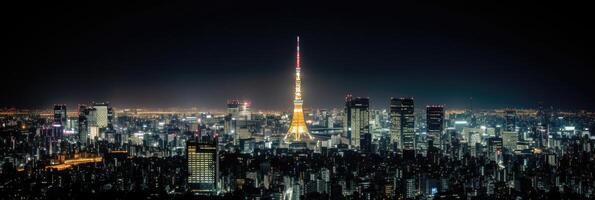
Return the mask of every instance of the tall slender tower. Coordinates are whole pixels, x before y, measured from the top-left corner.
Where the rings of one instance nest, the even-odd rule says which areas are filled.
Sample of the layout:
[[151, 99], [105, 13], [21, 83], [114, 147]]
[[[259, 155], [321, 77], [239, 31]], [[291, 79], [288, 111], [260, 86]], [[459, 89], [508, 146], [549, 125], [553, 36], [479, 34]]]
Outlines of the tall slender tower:
[[295, 88], [295, 94], [293, 114], [291, 123], [288, 131], [283, 140], [288, 143], [291, 142], [301, 141], [304, 139], [311, 140], [313, 137], [309, 134], [308, 129], [305, 122], [303, 110], [303, 102], [301, 92], [301, 78], [300, 69], [301, 71], [300, 62], [299, 35], [297, 38], [296, 69], [296, 73], [295, 78], [296, 83]]

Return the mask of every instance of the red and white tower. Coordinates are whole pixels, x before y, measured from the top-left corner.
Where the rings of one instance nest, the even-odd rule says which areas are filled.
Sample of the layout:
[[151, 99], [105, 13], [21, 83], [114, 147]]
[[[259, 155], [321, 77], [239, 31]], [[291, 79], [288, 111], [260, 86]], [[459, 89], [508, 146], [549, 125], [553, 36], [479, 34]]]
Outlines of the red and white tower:
[[283, 140], [288, 143], [291, 142], [303, 141], [304, 139], [309, 140], [314, 139], [309, 133], [305, 120], [303, 110], [303, 104], [301, 88], [301, 77], [300, 70], [301, 72], [300, 59], [299, 36], [297, 38], [296, 68], [295, 82], [296, 80], [295, 91], [294, 106], [292, 120], [288, 131]]

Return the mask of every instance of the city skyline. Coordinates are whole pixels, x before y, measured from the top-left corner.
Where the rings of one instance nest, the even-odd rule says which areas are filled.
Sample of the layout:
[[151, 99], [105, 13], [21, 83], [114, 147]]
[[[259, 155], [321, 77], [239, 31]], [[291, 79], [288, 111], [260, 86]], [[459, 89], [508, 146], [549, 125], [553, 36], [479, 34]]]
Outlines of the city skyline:
[[344, 1], [309, 4], [305, 2], [201, 2], [139, 1], [135, 2], [6, 2], [3, 20], [7, 18], [6, 54], [0, 80], [0, 199], [250, 199], [254, 200], [455, 199], [595, 199], [595, 63], [591, 48], [595, 43], [590, 6], [560, 2], [423, 2], [395, 1], [389, 4]]
[[[79, 5], [78, 9], [69, 9], [55, 5], [41, 6], [19, 14], [28, 16], [10, 23], [14, 40], [9, 42], [15, 63], [5, 73], [11, 77], [19, 77], [22, 81], [14, 82], [9, 78], [2, 79], [2, 85], [10, 85], [0, 101], [0, 107], [35, 108], [49, 108], [56, 103], [74, 105], [91, 101], [109, 101], [120, 107], [200, 107], [210, 109], [223, 108], [227, 99], [250, 99], [254, 109], [291, 111], [291, 72], [293, 48], [289, 44], [297, 34], [303, 39], [304, 89], [307, 108], [340, 108], [345, 94], [356, 94], [370, 98], [370, 108], [388, 109], [390, 97], [415, 97], [417, 106], [443, 104], [453, 108], [536, 108], [538, 103], [564, 109], [593, 109], [593, 61], [587, 52], [593, 41], [589, 30], [585, 28], [586, 19], [581, 12], [566, 13], [575, 7], [522, 3], [513, 8], [503, 5], [474, 4], [470, 5], [399, 3], [381, 8], [373, 6], [335, 5], [320, 4], [318, 9], [301, 4], [294, 7], [275, 5], [268, 6], [232, 4], [200, 6], [195, 4], [131, 4], [113, 8], [109, 5]], [[551, 11], [560, 11], [566, 15], [550, 15]], [[510, 14], [506, 16], [496, 15], [502, 11]], [[14, 5], [18, 12], [23, 5]], [[334, 12], [325, 12], [326, 7]]]

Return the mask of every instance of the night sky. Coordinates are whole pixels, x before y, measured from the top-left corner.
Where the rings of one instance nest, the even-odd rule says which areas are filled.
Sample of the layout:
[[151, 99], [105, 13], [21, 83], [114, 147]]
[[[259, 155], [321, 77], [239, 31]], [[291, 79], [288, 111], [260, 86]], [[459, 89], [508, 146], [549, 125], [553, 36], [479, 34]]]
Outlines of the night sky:
[[303, 81], [305, 106], [312, 108], [342, 107], [345, 94], [370, 97], [373, 108], [388, 108], [389, 97], [414, 96], [417, 105], [438, 104], [462, 108], [469, 106], [473, 96], [473, 108], [536, 107], [538, 100], [557, 108], [574, 109], [595, 109], [594, 62], [592, 49], [595, 45], [591, 6], [548, 4], [542, 2], [489, 4], [469, 3], [400, 3], [381, 5], [366, 5], [345, 3], [311, 4], [294, 1], [289, 4], [245, 4], [231, 3], [212, 5], [199, 2], [172, 3], [168, 1], [143, 1], [127, 4], [111, 4], [98, 1], [91, 3], [37, 4], [28, 1], [18, 5], [4, 5], [4, 42], [5, 58], [2, 69], [0, 107], [44, 108], [56, 103], [74, 105], [91, 101], [111, 101], [115, 107], [183, 107], [196, 106], [200, 108], [223, 109], [228, 98], [250, 99], [255, 109], [289, 110], [292, 102], [295, 44], [295, 36], [300, 34], [302, 42]]

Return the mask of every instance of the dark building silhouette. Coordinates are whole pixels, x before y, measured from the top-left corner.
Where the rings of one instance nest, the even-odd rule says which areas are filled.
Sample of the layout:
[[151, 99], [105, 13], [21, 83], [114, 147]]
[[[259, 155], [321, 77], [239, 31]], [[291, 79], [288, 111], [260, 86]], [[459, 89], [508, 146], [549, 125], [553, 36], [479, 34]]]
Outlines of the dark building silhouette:
[[[443, 149], [442, 148], [440, 139], [444, 130], [444, 107], [440, 105], [434, 105], [430, 106], [426, 106], [426, 121], [428, 140], [428, 144], [432, 141], [433, 146], [439, 148]], [[428, 149], [429, 147], [431, 145], [428, 145]]]

